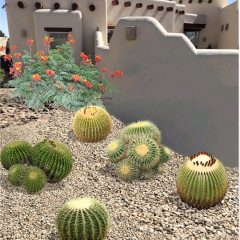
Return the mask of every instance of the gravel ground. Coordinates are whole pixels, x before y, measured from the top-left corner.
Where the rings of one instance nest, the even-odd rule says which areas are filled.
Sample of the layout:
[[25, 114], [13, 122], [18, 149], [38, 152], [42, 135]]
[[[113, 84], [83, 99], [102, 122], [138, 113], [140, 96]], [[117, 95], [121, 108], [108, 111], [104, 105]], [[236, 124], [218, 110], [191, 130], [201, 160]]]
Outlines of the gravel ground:
[[111, 218], [111, 226], [108, 237], [109, 240], [160, 240], [195, 239], [202, 240], [207, 239], [216, 240], [221, 239], [238, 240], [238, 169], [227, 169], [230, 183], [228, 192], [221, 204], [207, 210], [196, 210], [181, 202], [175, 191], [175, 179], [177, 171], [184, 158], [179, 154], [172, 152], [170, 161], [164, 165], [164, 172], [153, 179], [146, 181], [137, 181], [133, 183], [126, 183], [119, 180], [115, 177], [114, 168], [109, 164], [104, 152], [106, 145], [113, 139], [118, 136], [119, 131], [124, 125], [113, 117], [113, 129], [107, 139], [98, 143], [83, 143], [76, 140], [71, 129], [71, 122], [73, 114], [54, 109], [52, 114], [23, 125], [13, 125], [0, 130], [0, 148], [9, 141], [16, 139], [24, 139], [33, 144], [45, 138], [56, 139], [68, 145], [72, 152], [75, 162], [72, 173], [59, 184], [48, 184], [40, 194], [34, 195], [27, 195], [21, 187], [12, 187], [7, 180], [7, 171], [0, 166], [0, 239], [19, 240], [57, 240], [55, 224], [56, 212], [58, 208], [68, 200], [76, 197], [91, 196], [98, 198], [108, 207]]

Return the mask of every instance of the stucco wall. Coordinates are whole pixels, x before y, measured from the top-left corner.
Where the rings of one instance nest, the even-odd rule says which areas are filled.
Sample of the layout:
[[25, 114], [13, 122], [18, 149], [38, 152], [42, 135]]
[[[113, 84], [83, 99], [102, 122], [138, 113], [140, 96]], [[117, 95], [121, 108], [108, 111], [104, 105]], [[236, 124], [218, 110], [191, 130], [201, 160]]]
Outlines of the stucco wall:
[[[198, 0], [194, 0], [190, 5], [187, 0], [183, 0], [183, 4], [185, 5], [186, 9], [186, 13], [193, 13], [197, 14], [206, 15], [206, 28], [201, 31], [199, 39], [198, 48], [201, 48], [206, 49], [211, 43], [212, 48], [217, 48], [218, 41], [219, 37], [219, 30], [220, 14], [221, 8], [225, 7], [227, 4], [227, 0], [213, 0], [211, 4], [210, 2], [209, 4], [207, 0], [205, 0], [201, 3], [198, 2]], [[206, 41], [203, 40], [206, 39]]]
[[[107, 39], [107, 33], [106, 29], [107, 23], [107, 15], [106, 0], [75, 0], [74, 2], [78, 4], [79, 8], [78, 10], [81, 11], [83, 22], [82, 20], [83, 34], [83, 50], [89, 54], [94, 55], [94, 34], [98, 26], [103, 33], [103, 39], [106, 43]], [[36, 9], [35, 6], [35, 1], [29, 0], [23, 0], [26, 6], [23, 10], [17, 6], [17, 0], [6, 0], [7, 8], [6, 7], [8, 21], [9, 31], [11, 42], [11, 44], [17, 44], [20, 51], [26, 48], [26, 44], [25, 42], [27, 38], [31, 38], [35, 39], [35, 35], [33, 19], [33, 14]], [[39, 0], [43, 5], [43, 9], [52, 9], [55, 2], [60, 3], [61, 7], [60, 9], [72, 11], [72, 1], [60, 0], [57, 1], [53, 0]], [[63, 17], [62, 22], [64, 26], [69, 25], [68, 27], [72, 27], [70, 22], [66, 22], [64, 16]], [[89, 11], [89, 5], [94, 3], [95, 7], [95, 11]], [[21, 36], [21, 31], [26, 29], [27, 35], [25, 38]], [[34, 44], [33, 48], [34, 52], [36, 47]], [[78, 44], [79, 39], [77, 39], [77, 44]], [[51, 22], [48, 23], [51, 25]]]
[[[144, 17], [122, 18], [117, 25], [109, 46], [103, 46], [100, 33], [97, 33], [96, 52], [102, 56], [104, 60], [98, 67], [106, 66], [110, 72], [121, 68], [125, 73], [123, 78], [114, 80], [119, 92], [111, 95], [112, 99], [106, 101], [108, 110], [125, 122], [129, 122], [144, 119], [149, 119], [156, 123], [162, 131], [164, 142], [178, 152], [188, 155], [201, 151], [207, 151], [215, 155], [229, 166], [236, 166], [238, 162], [238, 55], [236, 50], [196, 50], [184, 34], [167, 33], [156, 19]], [[128, 42], [125, 37], [125, 26], [137, 26], [137, 40]]]
[[[125, 0], [119, 0], [119, 5], [115, 6], [112, 5], [112, 0], [107, 0], [107, 7], [108, 25], [113, 25], [115, 26], [119, 19], [123, 17], [132, 16], [150, 16], [156, 18], [168, 32], [173, 32], [174, 30], [174, 21], [176, 4], [177, 3], [164, 0], [145, 0], [141, 1], [137, 0], [130, 0], [131, 4], [131, 6], [129, 7], [125, 7], [123, 3], [127, 1]], [[159, 6], [165, 7], [163, 11], [157, 11], [157, 10], [158, 5]], [[173, 11], [169, 12], [165, 11], [167, 7], [172, 7]], [[151, 3], [154, 7], [154, 8], [150, 10], [147, 9], [147, 5], [151, 5]], [[136, 3], [142, 3], [142, 7], [140, 8], [136, 8]]]
[[[239, 48], [238, 43], [238, 27], [239, 29], [238, 22], [239, 11], [238, 8], [238, 3], [237, 1], [232, 4], [226, 7], [221, 10], [221, 16], [218, 31], [219, 29], [220, 35], [218, 44], [218, 48], [223, 49], [235, 49]], [[226, 24], [230, 24], [228, 30], [225, 30]], [[221, 26], [225, 27], [224, 28], [223, 31], [221, 31]]]

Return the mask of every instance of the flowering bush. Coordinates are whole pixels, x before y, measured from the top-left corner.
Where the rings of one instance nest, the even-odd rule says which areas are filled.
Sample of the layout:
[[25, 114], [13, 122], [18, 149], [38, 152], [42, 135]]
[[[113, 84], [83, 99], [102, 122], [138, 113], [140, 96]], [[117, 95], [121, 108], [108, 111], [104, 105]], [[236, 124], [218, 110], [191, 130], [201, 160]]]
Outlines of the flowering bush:
[[[57, 47], [57, 49], [48, 49], [53, 39], [47, 36], [43, 40], [46, 47], [46, 51], [38, 51], [33, 57], [31, 54], [31, 47], [34, 41], [31, 39], [26, 40], [29, 47], [29, 51], [24, 51], [24, 55], [17, 52], [13, 54], [17, 59], [9, 73], [14, 75], [15, 79], [10, 81], [10, 85], [15, 88], [13, 95], [16, 96], [21, 97], [30, 108], [40, 108], [47, 104], [51, 103], [55, 106], [61, 106], [69, 110], [76, 110], [87, 105], [102, 105], [101, 96], [107, 91], [111, 92], [114, 88], [106, 77], [108, 73], [106, 68], [99, 70], [94, 67], [93, 62], [85, 53], [81, 52], [80, 57], [81, 62], [79, 66], [74, 63], [73, 55], [73, 49], [75, 41], [70, 33], [69, 35], [67, 43]], [[118, 70], [114, 73], [109, 73], [109, 76], [114, 77], [121, 77], [123, 72]], [[102, 61], [101, 56], [96, 55], [94, 61], [98, 62]], [[11, 51], [16, 51], [18, 47], [14, 46]], [[5, 59], [10, 59], [12, 55], [7, 55]]]

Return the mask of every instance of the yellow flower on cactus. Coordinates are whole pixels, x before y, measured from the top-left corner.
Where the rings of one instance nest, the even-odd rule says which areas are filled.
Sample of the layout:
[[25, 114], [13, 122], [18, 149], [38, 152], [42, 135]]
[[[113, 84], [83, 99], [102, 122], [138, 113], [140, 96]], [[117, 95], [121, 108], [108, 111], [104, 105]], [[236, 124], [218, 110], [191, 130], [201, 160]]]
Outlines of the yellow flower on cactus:
[[39, 74], [33, 74], [32, 76], [32, 80], [37, 82], [41, 80], [41, 75]]

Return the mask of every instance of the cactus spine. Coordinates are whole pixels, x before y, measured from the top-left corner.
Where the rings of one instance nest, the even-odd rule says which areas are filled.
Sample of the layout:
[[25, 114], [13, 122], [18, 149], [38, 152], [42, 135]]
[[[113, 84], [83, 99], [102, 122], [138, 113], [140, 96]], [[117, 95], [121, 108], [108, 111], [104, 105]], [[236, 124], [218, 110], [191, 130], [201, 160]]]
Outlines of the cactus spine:
[[123, 159], [125, 157], [126, 153], [126, 147], [124, 141], [120, 139], [119, 139], [111, 142], [110, 143], [107, 147], [106, 151], [109, 158], [111, 162], [116, 163]]
[[22, 183], [25, 190], [29, 193], [34, 193], [38, 192], [43, 189], [43, 188], [46, 184], [47, 180], [47, 178], [44, 172], [40, 169], [36, 167], [34, 167], [30, 166], [32, 167], [27, 167], [23, 178], [23, 182]]
[[217, 204], [223, 199], [227, 191], [228, 185], [228, 180], [226, 171], [223, 165], [220, 161], [210, 154], [205, 152], [201, 152], [194, 155], [187, 159], [179, 170], [177, 177], [177, 181], [176, 185], [177, 187], [177, 191], [180, 196], [181, 200], [191, 206], [199, 208], [199, 209], [208, 208]]
[[21, 164], [26, 163], [30, 160], [32, 152], [32, 147], [28, 142], [19, 140], [15, 140], [10, 142], [3, 147], [1, 153], [1, 162], [4, 168], [8, 170], [9, 168], [15, 164]]
[[109, 217], [108, 212], [105, 206], [95, 199], [91, 198], [80, 198], [71, 200], [65, 204], [60, 208], [58, 212], [56, 221], [58, 234], [61, 240], [79, 239], [84, 240], [103, 240], [107, 238], [107, 234], [109, 227]]
[[45, 141], [39, 143], [34, 146], [33, 151], [32, 161], [33, 165], [38, 167], [42, 169], [46, 174], [49, 182], [59, 182], [69, 175], [68, 174], [72, 171], [73, 161], [72, 156], [70, 150], [63, 144], [56, 141], [48, 140], [43, 140]]
[[129, 157], [139, 168], [140, 169], [144, 170], [148, 170], [155, 166], [159, 160], [159, 149], [157, 143], [153, 140], [149, 138], [140, 138], [136, 140], [129, 146]]
[[75, 134], [79, 140], [86, 142], [97, 142], [102, 140], [105, 139], [110, 132], [111, 131], [112, 123], [111, 119], [109, 115], [106, 110], [101, 107], [97, 106], [90, 106], [80, 109], [75, 115], [73, 121], [73, 129]]
[[12, 166], [11, 166], [8, 172], [8, 179], [10, 183], [14, 186], [21, 186], [23, 180], [23, 176], [24, 176], [26, 170], [26, 166], [21, 164], [16, 164]]
[[131, 141], [132, 139], [140, 137], [144, 137], [151, 138], [156, 141], [159, 146], [161, 143], [162, 138], [161, 137], [161, 133], [157, 126], [153, 123], [150, 121], [139, 121], [130, 124], [123, 129], [122, 136], [124, 139], [129, 140]]

